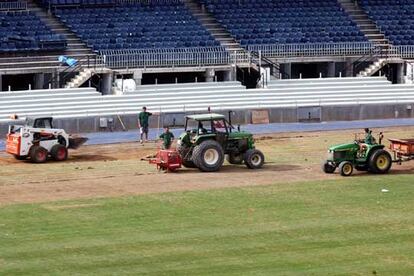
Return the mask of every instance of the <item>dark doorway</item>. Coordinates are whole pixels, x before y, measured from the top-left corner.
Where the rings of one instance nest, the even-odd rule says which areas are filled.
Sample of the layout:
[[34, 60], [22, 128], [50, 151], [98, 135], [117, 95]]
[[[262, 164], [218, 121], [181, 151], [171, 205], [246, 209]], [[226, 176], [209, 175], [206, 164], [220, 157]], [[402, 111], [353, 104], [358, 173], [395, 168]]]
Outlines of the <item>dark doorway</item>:
[[9, 85], [12, 91], [23, 90], [27, 90], [29, 89], [29, 85], [31, 85], [32, 89], [34, 89], [34, 74], [22, 74], [18, 75], [3, 75], [2, 78], [2, 91], [8, 91], [9, 87]]
[[149, 73], [143, 74], [142, 79], [142, 83], [143, 85], [152, 84], [159, 83], [157, 84], [178, 83], [188, 83], [195, 82], [197, 79], [197, 82], [204, 82], [205, 80], [204, 72], [190, 72], [188, 73]]

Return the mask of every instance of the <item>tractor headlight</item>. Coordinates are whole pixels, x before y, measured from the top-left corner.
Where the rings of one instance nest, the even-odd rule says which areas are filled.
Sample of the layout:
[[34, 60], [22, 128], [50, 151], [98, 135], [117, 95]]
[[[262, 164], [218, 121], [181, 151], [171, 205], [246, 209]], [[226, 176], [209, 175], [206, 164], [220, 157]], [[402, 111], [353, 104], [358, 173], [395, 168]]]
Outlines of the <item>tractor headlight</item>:
[[328, 150], [327, 159], [329, 160], [333, 160], [334, 158], [334, 152], [330, 150]]

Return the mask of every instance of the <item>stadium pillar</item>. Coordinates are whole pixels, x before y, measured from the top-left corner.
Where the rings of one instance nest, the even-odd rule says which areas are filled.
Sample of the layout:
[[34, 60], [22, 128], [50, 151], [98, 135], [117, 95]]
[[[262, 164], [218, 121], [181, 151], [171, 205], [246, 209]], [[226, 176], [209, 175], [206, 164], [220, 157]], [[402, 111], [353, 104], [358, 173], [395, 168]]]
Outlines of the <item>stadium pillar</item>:
[[45, 76], [44, 73], [37, 73], [36, 75], [35, 73], [34, 84], [34, 89], [43, 89], [44, 87]]
[[292, 64], [290, 63], [287, 63], [283, 64], [283, 69], [284, 73], [288, 75], [290, 79], [291, 77], [292, 79]]
[[208, 82], [213, 82], [214, 80], [215, 74], [215, 70], [211, 68], [207, 68], [209, 69], [206, 69], [205, 76], [205, 81]]
[[234, 69], [232, 67], [232, 69], [225, 71], [224, 72], [224, 81], [235, 81], [236, 79], [236, 73]]
[[104, 73], [102, 79], [102, 91], [101, 91], [103, 95], [107, 95], [111, 94], [112, 88], [112, 73]]
[[140, 86], [142, 83], [142, 71], [138, 70], [135, 70], [133, 73], [133, 78], [135, 82], [136, 86]]
[[328, 62], [327, 75], [329, 77], [335, 77], [336, 70], [335, 69], [335, 62]]
[[345, 65], [346, 70], [345, 75], [345, 77], [353, 77], [354, 74], [353, 65], [354, 62], [353, 59], [347, 59]]
[[396, 82], [399, 83], [404, 83], [405, 73], [404, 75], [405, 67], [405, 63], [399, 63], [401, 64], [397, 64], [397, 77]]

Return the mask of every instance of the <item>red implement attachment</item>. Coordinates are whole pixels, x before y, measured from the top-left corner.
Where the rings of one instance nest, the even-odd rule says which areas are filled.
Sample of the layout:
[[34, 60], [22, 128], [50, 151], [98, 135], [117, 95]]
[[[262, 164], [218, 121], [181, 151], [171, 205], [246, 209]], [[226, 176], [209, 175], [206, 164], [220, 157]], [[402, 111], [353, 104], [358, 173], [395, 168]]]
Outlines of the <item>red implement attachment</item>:
[[394, 154], [394, 162], [396, 162], [400, 163], [406, 161], [413, 160], [414, 158], [414, 139], [389, 139], [390, 143], [390, 149]]
[[174, 171], [182, 167], [181, 166], [182, 161], [180, 156], [178, 152], [174, 150], [159, 150], [155, 156], [154, 158], [150, 158], [149, 161], [150, 164], [156, 164], [158, 170]]

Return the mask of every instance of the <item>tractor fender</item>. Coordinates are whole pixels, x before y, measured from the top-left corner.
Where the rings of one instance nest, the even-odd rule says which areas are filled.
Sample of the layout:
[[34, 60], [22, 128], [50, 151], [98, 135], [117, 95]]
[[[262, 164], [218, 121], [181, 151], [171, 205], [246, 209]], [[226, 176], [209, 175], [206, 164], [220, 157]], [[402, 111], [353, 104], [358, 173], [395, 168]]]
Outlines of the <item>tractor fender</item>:
[[367, 160], [369, 160], [369, 159], [374, 152], [380, 149], [384, 149], [386, 147], [383, 145], [377, 144], [379, 145], [374, 145], [370, 148], [368, 153], [367, 156]]

